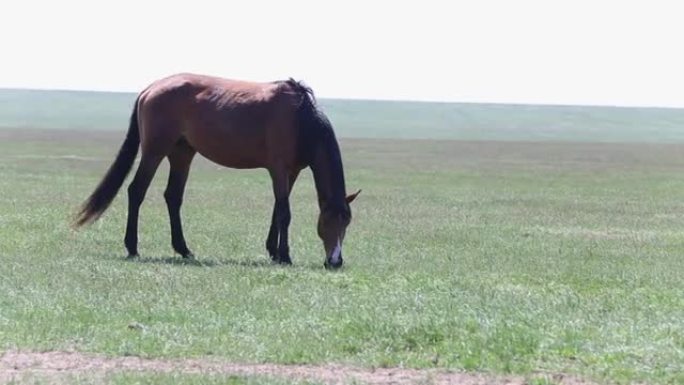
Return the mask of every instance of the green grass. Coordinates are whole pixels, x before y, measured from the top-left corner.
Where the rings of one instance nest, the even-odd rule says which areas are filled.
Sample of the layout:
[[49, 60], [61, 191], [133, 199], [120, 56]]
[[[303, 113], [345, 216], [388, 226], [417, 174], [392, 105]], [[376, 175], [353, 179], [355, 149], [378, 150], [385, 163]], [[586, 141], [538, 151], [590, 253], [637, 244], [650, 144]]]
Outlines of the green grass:
[[113, 385], [165, 385], [169, 384], [188, 385], [313, 385], [316, 383], [305, 381], [289, 381], [266, 377], [258, 377], [254, 376], [250, 377], [209, 375], [167, 374], [137, 374], [126, 373], [114, 375], [107, 379], [107, 383]]
[[[122, 372], [106, 375], [93, 376], [92, 374], [62, 375], [58, 373], [51, 376], [28, 375], [9, 382], [9, 384], [31, 384], [35, 385], [59, 383], [85, 385], [95, 384], [120, 385], [164, 385], [170, 384], [179, 385], [312, 385], [316, 383], [305, 381], [291, 381], [263, 376], [225, 376], [213, 374], [151, 373]], [[55, 376], [61, 377], [56, 380]]]
[[84, 231], [71, 231], [68, 218], [100, 179], [123, 138], [119, 133], [62, 131], [0, 131], [0, 251], [0, 349], [73, 349], [88, 352], [149, 357], [218, 357], [242, 362], [319, 363], [331, 362], [367, 366], [436, 367], [531, 376], [538, 371], [576, 374], [601, 382], [684, 383], [684, 220], [684, 147], [677, 145], [358, 140], [342, 140], [348, 189], [364, 189], [353, 207], [354, 218], [345, 245], [346, 268], [336, 274], [324, 270], [322, 245], [315, 232], [316, 208], [314, 187], [308, 171], [298, 181], [292, 199], [291, 247], [294, 267], [271, 266], [263, 248], [273, 202], [266, 172], [225, 170], [200, 159], [193, 166], [183, 211], [187, 240], [202, 265], [184, 264], [173, 254], [163, 198], [166, 164], [160, 169], [141, 211], [140, 260], [124, 260], [125, 194], [120, 194], [102, 220]]

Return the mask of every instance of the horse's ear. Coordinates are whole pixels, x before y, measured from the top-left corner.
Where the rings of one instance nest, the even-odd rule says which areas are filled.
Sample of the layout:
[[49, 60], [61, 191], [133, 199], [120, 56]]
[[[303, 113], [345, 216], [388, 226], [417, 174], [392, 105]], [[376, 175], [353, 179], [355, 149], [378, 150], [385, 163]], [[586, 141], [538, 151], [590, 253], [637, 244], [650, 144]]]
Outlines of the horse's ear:
[[347, 196], [346, 199], [347, 204], [351, 204], [351, 202], [355, 200], [358, 195], [360, 194], [362, 190], [360, 188], [357, 192]]

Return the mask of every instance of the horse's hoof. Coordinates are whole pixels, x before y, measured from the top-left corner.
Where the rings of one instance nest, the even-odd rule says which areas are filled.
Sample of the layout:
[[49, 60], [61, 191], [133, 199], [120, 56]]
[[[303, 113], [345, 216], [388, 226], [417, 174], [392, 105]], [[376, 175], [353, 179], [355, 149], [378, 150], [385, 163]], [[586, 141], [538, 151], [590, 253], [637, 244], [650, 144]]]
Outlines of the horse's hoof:
[[193, 253], [188, 251], [187, 253], [182, 254], [182, 258], [188, 260], [194, 260], [196, 259]]
[[136, 253], [134, 254], [130, 254], [125, 258], [128, 259], [134, 259], [139, 257], [140, 256]]
[[280, 257], [277, 261], [279, 264], [284, 265], [292, 265], [292, 262], [290, 257], [288, 256], [286, 257]]
[[273, 263], [279, 263], [280, 259], [280, 258], [277, 251], [278, 250], [274, 251], [267, 249], [268, 254], [270, 258]]

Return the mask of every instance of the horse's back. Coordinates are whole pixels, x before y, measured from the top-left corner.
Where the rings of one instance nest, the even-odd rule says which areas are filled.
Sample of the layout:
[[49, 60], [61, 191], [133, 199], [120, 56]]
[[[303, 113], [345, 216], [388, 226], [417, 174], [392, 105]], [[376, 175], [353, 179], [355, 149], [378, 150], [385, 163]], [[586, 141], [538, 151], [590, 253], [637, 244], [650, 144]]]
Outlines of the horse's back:
[[284, 107], [291, 107], [295, 100], [283, 88], [283, 83], [274, 82], [270, 83], [252, 82], [192, 74], [178, 74], [156, 81], [141, 93], [141, 101], [149, 109], [174, 107], [176, 111], [186, 114], [195, 110], [200, 110], [205, 113], [233, 114], [237, 112], [243, 114], [249, 111], [272, 109], [273, 110]]
[[299, 96], [291, 92], [284, 83], [258, 83], [191, 74], [178, 74], [157, 81], [140, 94], [140, 109], [143, 121], [141, 132], [142, 145], [151, 147], [167, 138], [183, 138], [202, 155], [218, 163], [229, 167], [244, 168], [266, 167], [283, 158], [291, 158], [290, 154], [296, 152], [296, 112]]

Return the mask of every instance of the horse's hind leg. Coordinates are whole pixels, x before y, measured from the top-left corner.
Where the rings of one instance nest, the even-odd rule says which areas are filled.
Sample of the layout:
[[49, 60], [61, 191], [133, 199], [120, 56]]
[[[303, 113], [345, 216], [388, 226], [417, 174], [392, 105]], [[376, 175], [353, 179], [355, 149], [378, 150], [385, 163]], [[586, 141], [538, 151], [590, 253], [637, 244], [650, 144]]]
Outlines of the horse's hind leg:
[[138, 256], [137, 243], [138, 245], [138, 221], [139, 209], [145, 196], [145, 194], [164, 155], [147, 154], [143, 151], [140, 163], [134, 178], [128, 188], [128, 215], [126, 231], [124, 241], [130, 257]]
[[180, 214], [180, 210], [183, 200], [184, 191], [189, 172], [191, 162], [196, 152], [186, 141], [182, 139], [175, 146], [171, 153], [168, 157], [170, 166], [169, 177], [167, 186], [164, 195], [167, 205], [170, 221], [173, 249], [184, 258], [193, 258], [193, 254], [187, 247], [183, 232]]

